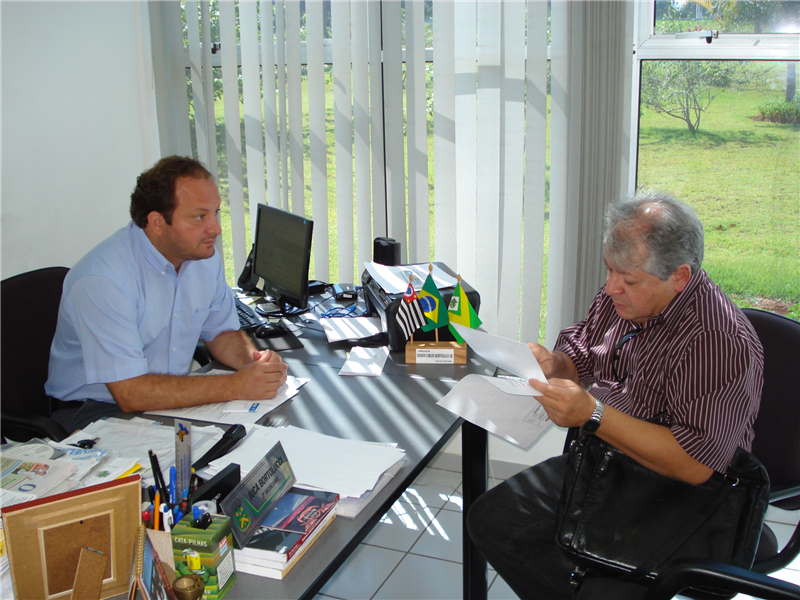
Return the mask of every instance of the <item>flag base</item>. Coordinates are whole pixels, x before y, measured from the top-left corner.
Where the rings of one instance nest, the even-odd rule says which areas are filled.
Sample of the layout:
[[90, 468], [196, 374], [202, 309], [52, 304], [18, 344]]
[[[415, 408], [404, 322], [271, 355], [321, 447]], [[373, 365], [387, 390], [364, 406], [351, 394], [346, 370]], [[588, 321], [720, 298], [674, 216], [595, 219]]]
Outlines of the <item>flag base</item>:
[[466, 364], [467, 360], [467, 346], [466, 342], [459, 344], [454, 341], [428, 341], [418, 342], [410, 341], [406, 343], [405, 352], [405, 362], [411, 364]]

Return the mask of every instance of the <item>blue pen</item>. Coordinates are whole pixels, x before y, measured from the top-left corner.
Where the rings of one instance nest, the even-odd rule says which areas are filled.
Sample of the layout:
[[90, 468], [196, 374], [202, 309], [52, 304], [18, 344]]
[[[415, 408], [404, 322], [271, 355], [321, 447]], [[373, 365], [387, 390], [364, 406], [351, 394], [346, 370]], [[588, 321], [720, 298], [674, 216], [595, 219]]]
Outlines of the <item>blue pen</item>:
[[169, 484], [169, 492], [170, 498], [169, 502], [176, 505], [177, 501], [176, 497], [177, 493], [176, 489], [177, 483], [177, 475], [175, 466], [171, 466], [169, 475], [170, 479]]

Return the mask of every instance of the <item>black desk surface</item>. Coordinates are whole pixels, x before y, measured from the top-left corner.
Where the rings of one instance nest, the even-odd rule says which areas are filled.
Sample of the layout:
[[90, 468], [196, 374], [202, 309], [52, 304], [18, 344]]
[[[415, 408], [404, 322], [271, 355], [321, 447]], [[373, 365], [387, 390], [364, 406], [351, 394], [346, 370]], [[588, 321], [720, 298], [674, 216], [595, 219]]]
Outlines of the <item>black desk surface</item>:
[[227, 597], [232, 600], [255, 598], [309, 598], [313, 597], [450, 438], [460, 427], [463, 420], [435, 404], [456, 382], [469, 373], [493, 374], [495, 368], [470, 352], [467, 365], [406, 365], [402, 352], [390, 355], [381, 377], [350, 377], [337, 375], [351, 345], [339, 343], [329, 346], [323, 332], [307, 327], [298, 332], [304, 349], [281, 352], [281, 357], [289, 366], [289, 375], [310, 379], [294, 398], [269, 413], [269, 418], [285, 420], [285, 424], [347, 439], [396, 443], [405, 450], [407, 459], [402, 469], [376, 497], [372, 499], [355, 519], [337, 517], [324, 534], [308, 550], [282, 581], [238, 573], [237, 582]]

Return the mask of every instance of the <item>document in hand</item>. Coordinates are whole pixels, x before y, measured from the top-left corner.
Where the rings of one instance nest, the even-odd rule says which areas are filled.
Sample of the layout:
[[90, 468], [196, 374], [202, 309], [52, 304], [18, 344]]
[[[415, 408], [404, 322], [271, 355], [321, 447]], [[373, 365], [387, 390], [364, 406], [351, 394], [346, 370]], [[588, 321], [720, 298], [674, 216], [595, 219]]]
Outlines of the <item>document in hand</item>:
[[437, 404], [480, 427], [524, 448], [529, 447], [551, 424], [542, 405], [533, 397], [535, 391], [526, 381], [502, 378], [495, 378], [472, 374], [465, 377], [444, 397]]
[[[493, 364], [525, 380], [534, 379], [545, 382], [547, 381], [541, 368], [527, 344], [506, 338], [501, 337], [453, 323], [452, 325], [472, 349], [483, 358]], [[532, 395], [541, 395], [537, 392], [532, 390]]]

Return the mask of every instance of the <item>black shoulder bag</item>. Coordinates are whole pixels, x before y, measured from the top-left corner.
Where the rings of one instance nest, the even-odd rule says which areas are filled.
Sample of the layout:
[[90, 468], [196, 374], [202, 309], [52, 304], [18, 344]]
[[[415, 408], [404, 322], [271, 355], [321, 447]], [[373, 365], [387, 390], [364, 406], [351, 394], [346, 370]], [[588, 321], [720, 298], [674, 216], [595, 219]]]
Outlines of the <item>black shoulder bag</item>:
[[569, 451], [568, 466], [557, 514], [557, 541], [581, 566], [610, 575], [624, 575], [624, 580], [654, 579], [660, 566], [668, 560], [683, 557], [707, 558], [750, 569], [755, 555], [768, 502], [769, 480], [765, 468], [751, 453], [738, 447], [726, 474], [715, 472], [707, 482], [697, 486], [665, 477], [647, 468], [594, 435], [582, 433]]

